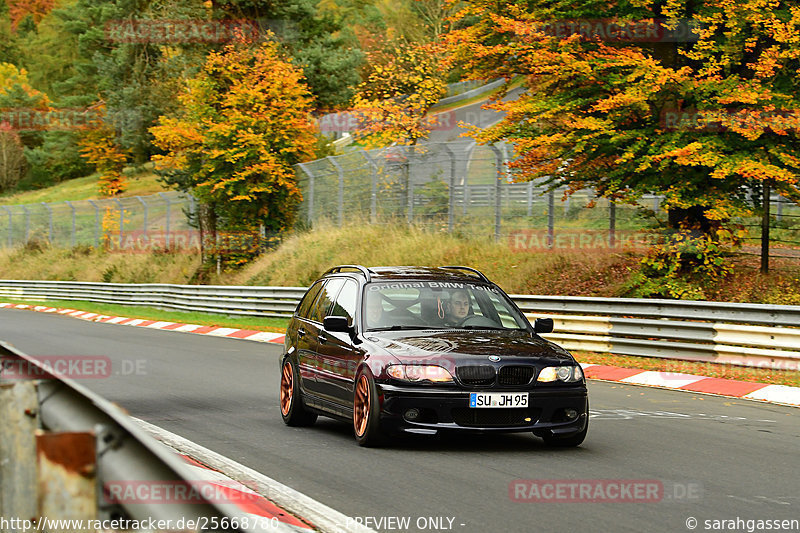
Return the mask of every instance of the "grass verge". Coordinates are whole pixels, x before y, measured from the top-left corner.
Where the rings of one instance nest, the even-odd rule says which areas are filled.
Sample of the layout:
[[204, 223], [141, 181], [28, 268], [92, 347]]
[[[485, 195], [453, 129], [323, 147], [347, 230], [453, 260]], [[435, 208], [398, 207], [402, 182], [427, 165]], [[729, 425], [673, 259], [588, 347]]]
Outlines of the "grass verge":
[[[702, 376], [743, 381], [800, 387], [800, 371], [780, 370], [744, 367], [724, 364], [626, 356], [588, 352], [574, 352], [576, 359], [581, 362], [607, 365], [627, 368], [691, 374]], [[83, 301], [35, 301], [3, 299], [4, 302], [65, 308], [108, 315], [143, 319], [186, 323], [284, 333], [289, 319], [273, 318], [239, 317], [193, 312], [183, 312], [145, 307], [134, 307], [119, 305], [100, 304]]]

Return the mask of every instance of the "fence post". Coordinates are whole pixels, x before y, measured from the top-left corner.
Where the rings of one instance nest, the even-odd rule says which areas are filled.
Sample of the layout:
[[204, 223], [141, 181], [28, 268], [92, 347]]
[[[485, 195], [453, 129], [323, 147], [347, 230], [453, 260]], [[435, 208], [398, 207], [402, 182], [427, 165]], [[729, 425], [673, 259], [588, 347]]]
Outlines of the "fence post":
[[[411, 160], [409, 156], [409, 149], [407, 146], [403, 151], [405, 159], [405, 165], [404, 163], [407, 187], [407, 221], [410, 225], [413, 221], [414, 213], [414, 182], [411, 170]], [[413, 156], [413, 146], [411, 153]]]
[[329, 160], [336, 170], [338, 175], [338, 206], [337, 211], [338, 225], [340, 228], [343, 224], [343, 214], [344, 192], [344, 181], [343, 170], [333, 156], [328, 156], [327, 159]]
[[494, 212], [495, 216], [494, 233], [494, 238], [495, 242], [499, 242], [501, 225], [501, 189], [503, 178], [506, 176], [504, 170], [506, 163], [504, 151], [493, 144], [490, 147], [495, 155], [496, 172], [495, 177], [494, 200]]
[[778, 193], [776, 200], [776, 221], [779, 222], [782, 220], [783, 208], [782, 196]]
[[100, 220], [99, 207], [94, 200], [87, 200], [95, 209], [95, 229], [94, 233], [95, 237], [95, 247], [99, 247], [99, 243], [100, 241], [99, 237], [100, 231]]
[[53, 212], [51, 207], [45, 202], [41, 202], [41, 204], [48, 212], [48, 241], [52, 246], [53, 240]]
[[7, 245], [10, 249], [13, 245], [12, 232], [12, 212], [9, 207], [5, 206], [0, 206], [4, 208], [8, 215], [7, 241]]
[[313, 172], [308, 168], [306, 164], [302, 163], [297, 165], [306, 173], [309, 178], [309, 184], [308, 195], [305, 200], [308, 204], [307, 217], [307, 222], [309, 225], [313, 225], [314, 213], [314, 198], [315, 180], [315, 176]]
[[530, 179], [527, 183], [527, 217], [532, 217], [533, 197], [533, 181]]
[[73, 204], [69, 200], [64, 202], [70, 207], [71, 211], [71, 237], [70, 239], [72, 248], [76, 246], [76, 210]]
[[616, 204], [613, 199], [609, 199], [609, 248], [615, 248], [615, 244], [616, 216]]
[[450, 159], [450, 168], [448, 190], [448, 232], [452, 233], [454, 225], [455, 197], [454, 191], [456, 172], [456, 158], [455, 154], [448, 144], [444, 142], [443, 146]]
[[29, 238], [30, 228], [30, 214], [29, 209], [27, 205], [21, 205], [22, 208], [25, 214], [25, 225], [24, 242], [27, 243]]
[[119, 249], [122, 250], [123, 244], [124, 220], [124, 208], [121, 202], [116, 198], [111, 199], [118, 205], [119, 211]]
[[165, 245], [168, 250], [170, 247], [170, 225], [171, 207], [171, 203], [168, 196], [162, 192], [158, 192], [159, 196], [163, 199], [166, 205], [166, 209], [165, 238]]
[[551, 189], [548, 194], [548, 223], [547, 248], [553, 248], [554, 244], [554, 234], [555, 212], [555, 190]]
[[145, 241], [147, 241], [148, 225], [148, 207], [146, 203], [140, 195], [135, 197], [142, 205], [144, 210], [143, 223], [143, 233]]
[[27, 520], [37, 516], [36, 463], [36, 439], [37, 419], [39, 407], [36, 387], [33, 380], [0, 382], [0, 459], [0, 517], [8, 518], [15, 517]]
[[762, 273], [768, 273], [769, 269], [769, 241], [770, 229], [769, 225], [770, 219], [770, 201], [771, 199], [770, 184], [769, 180], [764, 180], [762, 187], [762, 212], [761, 251], [761, 267], [760, 269]]
[[362, 148], [361, 153], [370, 166], [371, 170], [371, 185], [370, 208], [370, 219], [373, 224], [377, 221], [377, 164], [371, 156], [368, 151]]

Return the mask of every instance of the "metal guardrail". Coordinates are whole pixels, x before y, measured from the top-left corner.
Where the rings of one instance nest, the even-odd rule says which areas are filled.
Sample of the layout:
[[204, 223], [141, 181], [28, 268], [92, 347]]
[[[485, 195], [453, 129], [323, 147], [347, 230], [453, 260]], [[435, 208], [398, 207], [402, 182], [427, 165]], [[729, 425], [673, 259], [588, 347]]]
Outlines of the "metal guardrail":
[[[615, 354], [716, 362], [784, 369], [798, 369], [800, 361], [800, 306], [675, 300], [518, 295], [510, 296], [528, 316], [552, 316], [556, 322], [555, 333], [546, 336], [568, 349], [607, 352]], [[141, 305], [188, 311], [199, 311], [235, 315], [274, 317], [290, 317], [306, 289], [302, 287], [210, 286], [153, 284], [119, 284], [80, 282], [0, 280], [0, 298], [31, 300], [79, 300], [116, 304]]]
[[[0, 366], [0, 387], [6, 401], [4, 409], [10, 408], [12, 415], [0, 421], [3, 428], [2, 452], [16, 459], [31, 446], [20, 447], [18, 443], [34, 439], [33, 432], [24, 431], [37, 426], [50, 432], [84, 433], [94, 443], [96, 462], [91, 468], [77, 473], [77, 478], [96, 478], [98, 516], [83, 516], [84, 520], [105, 520], [114, 517], [140, 521], [170, 521], [173, 525], [193, 520], [195, 524], [207, 524], [211, 531], [263, 531], [262, 527], [243, 528], [239, 524], [253, 524], [254, 519], [233, 502], [216, 497], [209, 499], [208, 482], [197, 479], [178, 455], [146, 433], [120, 408], [72, 380], [52, 374], [51, 367], [0, 341], [0, 354], [4, 364]], [[35, 494], [36, 448], [34, 443], [34, 461], [8, 461], [9, 456], [4, 456], [0, 470], [0, 480], [5, 498], [0, 499], [0, 506], [4, 516], [14, 516], [21, 506], [36, 505], [36, 500], [15, 498], [22, 492]], [[148, 488], [148, 492], [171, 489], [177, 495], [179, 486], [191, 491], [192, 498], [138, 498], [105, 504], [101, 495], [107, 483], [136, 483], [136, 495], [140, 494], [138, 487]], [[25, 416], [14, 417], [17, 388], [29, 390], [29, 406], [25, 408]], [[74, 487], [48, 486], [45, 495], [62, 492], [67, 503], [75, 498]], [[270, 530], [293, 531], [289, 526], [279, 523], [270, 523]], [[74, 467], [74, 457], [66, 459], [66, 471]], [[42, 515], [28, 513], [15, 515], [27, 518]], [[14, 418], [27, 421], [24, 425], [15, 423]], [[50, 520], [64, 517], [49, 515]], [[36, 379], [22, 379], [35, 374]]]

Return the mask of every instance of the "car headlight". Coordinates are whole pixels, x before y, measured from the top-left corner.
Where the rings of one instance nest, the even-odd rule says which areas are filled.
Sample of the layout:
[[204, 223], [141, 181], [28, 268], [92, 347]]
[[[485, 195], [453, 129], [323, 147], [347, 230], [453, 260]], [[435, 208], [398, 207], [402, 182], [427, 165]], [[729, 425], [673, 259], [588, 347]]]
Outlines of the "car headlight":
[[571, 383], [581, 381], [583, 378], [583, 374], [580, 366], [560, 366], [556, 367], [545, 367], [539, 374], [537, 381], [540, 382], [550, 382], [559, 381]]
[[436, 382], [453, 382], [453, 377], [445, 368], [434, 365], [391, 365], [387, 367], [387, 374], [392, 377], [399, 380], [413, 382], [421, 382], [425, 381]]

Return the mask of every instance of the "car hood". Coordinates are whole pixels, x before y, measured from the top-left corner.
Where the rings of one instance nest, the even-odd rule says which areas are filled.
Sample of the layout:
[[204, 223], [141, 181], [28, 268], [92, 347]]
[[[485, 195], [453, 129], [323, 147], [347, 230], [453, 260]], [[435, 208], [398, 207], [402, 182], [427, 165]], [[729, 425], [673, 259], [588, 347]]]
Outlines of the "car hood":
[[394, 331], [368, 332], [365, 338], [401, 361], [413, 360], [417, 362], [434, 362], [443, 358], [449, 359], [456, 358], [459, 363], [468, 362], [486, 361], [489, 356], [498, 356], [503, 360], [533, 359], [540, 364], [561, 364], [573, 362], [572, 356], [564, 348], [523, 330], [417, 330], [413, 331]]

